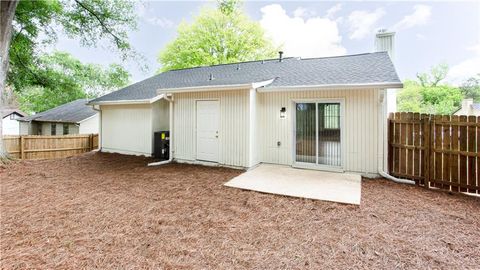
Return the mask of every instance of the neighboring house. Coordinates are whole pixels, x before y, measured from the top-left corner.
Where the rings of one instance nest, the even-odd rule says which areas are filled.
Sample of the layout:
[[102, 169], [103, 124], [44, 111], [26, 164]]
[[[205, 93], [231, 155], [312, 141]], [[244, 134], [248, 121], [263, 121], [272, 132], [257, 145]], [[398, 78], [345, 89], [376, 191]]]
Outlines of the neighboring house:
[[[386, 166], [386, 140], [387, 90], [403, 87], [387, 51], [363, 54], [332, 57], [301, 59], [297, 58], [282, 58], [267, 60], [208, 66], [169, 71], [157, 75], [91, 101], [88, 103], [100, 111], [100, 139], [101, 151], [150, 156], [153, 150], [153, 131], [170, 130], [171, 157], [178, 162], [201, 163], [210, 163], [243, 168], [250, 168], [260, 163], [272, 163], [306, 168], [358, 172], [368, 176], [378, 175]], [[393, 39], [393, 34], [381, 33], [376, 39]], [[380, 40], [377, 44], [392, 44], [392, 40]]]
[[20, 129], [19, 122], [16, 120], [27, 115], [23, 112], [19, 110], [15, 109], [2, 109], [0, 113], [2, 117], [2, 134], [5, 135], [19, 135], [20, 131]]
[[473, 99], [466, 99], [462, 100], [461, 108], [454, 113], [454, 115], [466, 115], [471, 116], [469, 115], [476, 116], [480, 116], [480, 103], [475, 103], [474, 104]]
[[86, 105], [88, 99], [80, 99], [59, 106], [46, 111], [18, 119], [20, 122], [20, 135], [56, 135], [79, 134], [83, 134], [98, 133], [99, 121], [98, 111], [93, 110], [91, 106]]

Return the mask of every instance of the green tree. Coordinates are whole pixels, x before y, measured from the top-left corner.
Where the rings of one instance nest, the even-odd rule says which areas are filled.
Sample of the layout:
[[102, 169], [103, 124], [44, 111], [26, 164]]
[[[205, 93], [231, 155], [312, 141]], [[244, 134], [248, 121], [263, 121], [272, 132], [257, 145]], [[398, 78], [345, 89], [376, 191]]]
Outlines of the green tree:
[[470, 98], [474, 100], [474, 102], [480, 102], [480, 74], [477, 74], [477, 75], [468, 79], [461, 85], [460, 89], [463, 94], [465, 98]]
[[447, 84], [441, 84], [441, 82], [446, 76], [448, 72], [448, 66], [442, 64], [432, 68], [430, 74], [422, 73], [417, 75], [418, 81], [408, 80], [404, 82], [404, 88], [399, 92], [397, 101], [398, 103], [398, 110], [404, 112], [415, 112], [435, 114], [450, 114], [459, 108], [463, 96], [459, 88], [451, 86]]
[[[78, 39], [81, 45], [88, 46], [97, 46], [103, 41], [107, 41], [105, 44], [119, 52], [122, 58], [133, 57], [137, 55], [128, 42], [128, 31], [136, 28], [136, 19], [133, 2], [126, 0], [75, 0], [71, 1], [65, 0], [48, 0], [24, 1], [12, 0], [10, 1], [0, 1], [0, 101], [7, 100], [3, 97], [8, 82], [17, 94], [25, 89], [33, 87], [46, 89], [45, 77], [36, 75], [36, 66], [40, 65], [43, 48], [56, 41], [58, 32], [64, 32], [68, 37]], [[3, 140], [0, 140], [0, 162], [4, 160], [6, 154], [3, 147]], [[0, 121], [0, 134], [2, 129]]]
[[39, 65], [35, 67], [34, 72], [36, 79], [41, 80], [42, 84], [27, 85], [17, 94], [21, 109], [29, 113], [36, 112], [40, 112], [80, 98], [94, 98], [128, 84], [129, 74], [120, 65], [112, 64], [105, 69], [99, 65], [89, 64], [84, 64], [67, 53], [63, 52], [55, 52], [50, 55], [44, 55], [39, 58]]
[[206, 65], [210, 65], [245, 61], [256, 60], [274, 57], [277, 52], [271, 43], [264, 35], [264, 31], [258, 23], [249, 19], [241, 9], [238, 1], [226, 1], [220, 1], [216, 9], [208, 8], [203, 8], [192, 24], [182, 22], [177, 29], [177, 38], [166, 46], [166, 48], [160, 52], [158, 59], [162, 66], [160, 71], [164, 71]]

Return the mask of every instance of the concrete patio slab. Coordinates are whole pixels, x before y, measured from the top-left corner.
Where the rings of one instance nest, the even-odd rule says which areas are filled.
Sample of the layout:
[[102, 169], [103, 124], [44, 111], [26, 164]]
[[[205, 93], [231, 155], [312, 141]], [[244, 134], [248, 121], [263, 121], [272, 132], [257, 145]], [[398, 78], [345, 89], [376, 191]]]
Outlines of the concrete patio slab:
[[361, 197], [361, 175], [346, 173], [339, 173], [311, 170], [299, 169], [286, 166], [266, 164], [261, 165], [236, 177], [224, 184], [225, 186], [268, 193], [282, 195], [312, 199], [359, 205]]

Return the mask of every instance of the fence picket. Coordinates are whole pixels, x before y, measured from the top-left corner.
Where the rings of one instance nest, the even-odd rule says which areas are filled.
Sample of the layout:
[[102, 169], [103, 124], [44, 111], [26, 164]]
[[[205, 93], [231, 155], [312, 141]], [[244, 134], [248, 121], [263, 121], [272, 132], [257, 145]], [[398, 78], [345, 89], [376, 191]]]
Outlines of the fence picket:
[[[450, 162], [451, 182], [454, 183], [459, 184], [459, 168], [458, 164], [459, 160], [459, 155], [453, 152], [454, 151], [459, 151], [459, 127], [457, 124], [459, 121], [459, 116], [455, 115], [454, 114], [451, 118], [452, 125], [451, 148], [452, 152], [450, 155]], [[459, 192], [460, 190], [458, 186], [453, 186], [452, 184], [452, 191], [454, 191]]]
[[[460, 185], [460, 190], [461, 192], [465, 192], [468, 190], [464, 187], [462, 187], [462, 185], [464, 186], [468, 184], [467, 179], [467, 157], [464, 155], [460, 155], [459, 158], [459, 171], [460, 173], [459, 178], [461, 186]], [[467, 151], [467, 126], [459, 126], [459, 143], [460, 151]], [[467, 116], [462, 115], [461, 117], [460, 115], [460, 122], [467, 122]]]
[[[476, 157], [470, 156], [468, 158], [468, 172], [467, 170], [468, 177], [467, 181], [469, 186], [475, 186], [476, 184]], [[468, 152], [477, 152], [476, 147], [476, 128], [478, 128], [474, 125], [472, 125], [467, 127], [468, 131], [468, 139], [467, 137]], [[476, 123], [476, 117], [474, 116], [469, 116], [468, 118], [468, 122], [472, 123]], [[468, 192], [476, 192], [476, 190], [470, 189], [468, 189]]]
[[[443, 137], [442, 148], [443, 149], [449, 151], [451, 150], [451, 125], [448, 123], [451, 123], [451, 117], [448, 115], [443, 115], [442, 118], [442, 122], [446, 123], [448, 124], [443, 124], [443, 130], [442, 132], [443, 136], [441, 139], [441, 141]], [[443, 163], [442, 165], [443, 169], [442, 176], [442, 180], [447, 182], [451, 182], [450, 167], [450, 154], [448, 153], [442, 153], [442, 159]], [[446, 185], [442, 188], [449, 190], [450, 190], [451, 185]]]

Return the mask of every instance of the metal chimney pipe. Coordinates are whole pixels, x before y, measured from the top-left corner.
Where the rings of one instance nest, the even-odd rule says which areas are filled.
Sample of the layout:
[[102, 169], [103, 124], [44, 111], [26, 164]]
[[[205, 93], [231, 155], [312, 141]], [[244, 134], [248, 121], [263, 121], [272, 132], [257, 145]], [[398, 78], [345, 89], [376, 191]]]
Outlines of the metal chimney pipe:
[[279, 52], [279, 62], [282, 62], [283, 60], [283, 51], [279, 51], [278, 54]]

